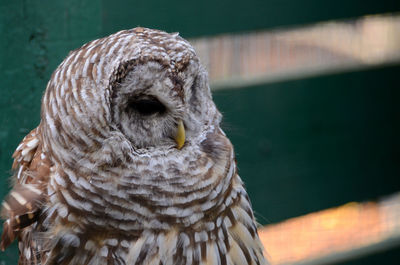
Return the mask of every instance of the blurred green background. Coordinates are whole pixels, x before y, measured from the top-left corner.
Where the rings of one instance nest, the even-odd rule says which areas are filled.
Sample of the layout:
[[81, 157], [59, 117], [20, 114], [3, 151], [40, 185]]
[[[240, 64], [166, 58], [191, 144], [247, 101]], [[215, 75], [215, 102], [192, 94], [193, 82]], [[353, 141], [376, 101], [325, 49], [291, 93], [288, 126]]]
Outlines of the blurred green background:
[[[235, 145], [240, 173], [246, 184], [259, 222], [263, 224], [278, 222], [288, 218], [354, 201], [370, 200], [400, 190], [400, 148], [399, 101], [400, 97], [399, 66], [394, 65], [362, 71], [316, 77], [236, 89], [215, 91], [214, 98], [225, 118], [223, 127]], [[39, 123], [41, 97], [52, 72], [68, 53], [88, 41], [124, 29], [140, 26], [156, 28], [171, 32], [178, 31], [185, 38], [285, 27], [335, 19], [350, 18], [371, 14], [400, 11], [399, 1], [342, 0], [334, 1], [300, 0], [242, 1], [191, 1], [99, 1], [79, 0], [64, 1], [0, 0], [0, 170], [1, 174], [0, 199], [8, 193], [12, 153], [22, 138]], [[0, 254], [0, 264], [16, 264], [16, 250], [15, 245], [13, 250]], [[391, 260], [400, 259], [399, 255], [390, 254]]]

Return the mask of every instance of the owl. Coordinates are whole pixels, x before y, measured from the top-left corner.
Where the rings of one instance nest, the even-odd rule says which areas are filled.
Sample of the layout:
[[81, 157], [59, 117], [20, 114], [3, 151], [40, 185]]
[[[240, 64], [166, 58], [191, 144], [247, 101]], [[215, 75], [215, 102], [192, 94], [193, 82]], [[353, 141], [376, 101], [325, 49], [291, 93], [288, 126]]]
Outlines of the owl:
[[2, 215], [5, 220], [0, 246], [3, 250], [15, 239], [19, 241], [19, 264], [68, 265], [96, 265], [100, 264], [125, 265], [141, 264], [146, 265], [225, 265], [266, 264], [249, 198], [237, 171], [233, 146], [220, 127], [221, 117], [211, 97], [207, 74], [192, 46], [177, 34], [138, 27], [92, 41], [71, 52], [53, 73], [43, 96], [40, 124], [23, 139], [13, 155], [14, 183], [13, 188], [3, 204]]

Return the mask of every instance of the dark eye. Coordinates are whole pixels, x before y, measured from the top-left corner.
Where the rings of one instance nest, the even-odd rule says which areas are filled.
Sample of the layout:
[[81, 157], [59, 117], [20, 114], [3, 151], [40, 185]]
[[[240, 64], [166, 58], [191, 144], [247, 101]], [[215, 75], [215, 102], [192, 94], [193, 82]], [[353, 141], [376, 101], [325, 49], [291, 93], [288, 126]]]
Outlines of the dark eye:
[[166, 108], [157, 98], [153, 97], [147, 97], [145, 98], [140, 98], [130, 101], [129, 106], [130, 109], [139, 113], [142, 115], [150, 115], [158, 113], [158, 114], [162, 114], [166, 112]]

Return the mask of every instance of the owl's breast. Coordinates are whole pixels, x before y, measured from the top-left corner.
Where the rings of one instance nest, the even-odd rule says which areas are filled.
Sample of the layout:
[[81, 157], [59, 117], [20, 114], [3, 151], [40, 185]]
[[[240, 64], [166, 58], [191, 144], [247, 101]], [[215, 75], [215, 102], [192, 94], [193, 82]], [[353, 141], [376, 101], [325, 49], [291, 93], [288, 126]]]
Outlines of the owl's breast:
[[[230, 206], [225, 208], [216, 215], [205, 216], [189, 226], [178, 223], [169, 223], [169, 229], [156, 229], [151, 226], [121, 233], [122, 229], [114, 230], [109, 227], [99, 231], [96, 227], [87, 226], [79, 228], [69, 223], [62, 223], [52, 228], [46, 233], [53, 234], [51, 242], [46, 245], [53, 246], [48, 255], [50, 260], [72, 264], [105, 264], [111, 260], [115, 264], [183, 264], [265, 264], [262, 246], [258, 238], [256, 226], [248, 198], [239, 177], [235, 175], [232, 180], [232, 192], [236, 195], [223, 202]], [[158, 225], [165, 220], [162, 218], [157, 220]], [[70, 257], [68, 253], [74, 253]]]

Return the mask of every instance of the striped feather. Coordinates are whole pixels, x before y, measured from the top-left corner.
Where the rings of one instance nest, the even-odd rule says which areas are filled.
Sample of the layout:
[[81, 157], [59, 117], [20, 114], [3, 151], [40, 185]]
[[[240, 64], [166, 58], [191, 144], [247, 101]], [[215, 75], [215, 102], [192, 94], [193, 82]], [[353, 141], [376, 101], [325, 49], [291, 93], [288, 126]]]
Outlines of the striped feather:
[[31, 184], [21, 185], [17, 184], [10, 193], [3, 203], [2, 216], [6, 221], [3, 225], [3, 232], [0, 244], [0, 248], [3, 250], [14, 240], [20, 230], [30, 225], [36, 221], [39, 215], [40, 209], [45, 200], [45, 198], [42, 192], [38, 187]]
[[[89, 43], [70, 53], [54, 72], [43, 97], [41, 124], [25, 137], [14, 153], [14, 187], [3, 205], [4, 231], [0, 245], [3, 249], [15, 239], [19, 240], [20, 257], [19, 264], [64, 265], [138, 264], [143, 265], [226, 265], [265, 264], [248, 196], [238, 175], [232, 144], [219, 127], [221, 116], [212, 101], [206, 73], [190, 44], [175, 34], [141, 28], [120, 32]], [[142, 119], [130, 112], [130, 98], [142, 95], [156, 96], [169, 110], [161, 116], [150, 116]], [[173, 140], [178, 120], [183, 120], [188, 133], [183, 148], [177, 149]]]

